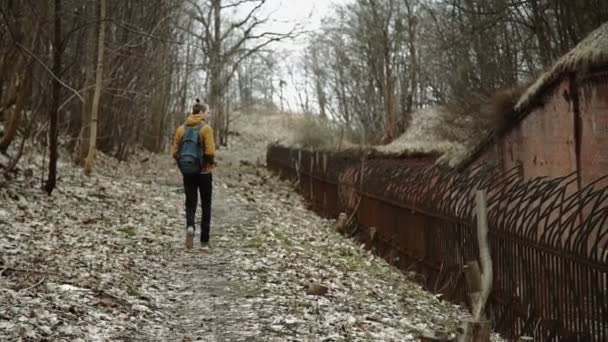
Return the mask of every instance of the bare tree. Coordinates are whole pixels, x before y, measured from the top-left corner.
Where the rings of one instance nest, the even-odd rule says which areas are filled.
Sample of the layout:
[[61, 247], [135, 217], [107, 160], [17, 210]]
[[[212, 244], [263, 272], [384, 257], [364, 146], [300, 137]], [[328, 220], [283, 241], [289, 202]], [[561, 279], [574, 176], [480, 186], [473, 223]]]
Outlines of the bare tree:
[[[90, 130], [92, 102], [92, 94], [90, 90], [94, 87], [96, 65], [94, 56], [96, 56], [97, 49], [95, 45], [95, 30], [89, 26], [85, 27], [85, 35], [86, 39], [85, 45], [86, 49], [83, 56], [83, 67], [85, 75], [83, 87], [82, 91], [84, 100], [81, 105], [81, 116], [80, 121], [81, 125], [74, 153], [74, 159], [77, 164], [84, 167], [87, 156], [89, 152], [90, 138]], [[88, 10], [88, 6], [84, 10], [86, 14]]]
[[[51, 193], [58, 177], [56, 163], [61, 148], [74, 150], [74, 158], [81, 166], [89, 153], [91, 140], [95, 143], [96, 150], [125, 160], [133, 150], [143, 147], [158, 152], [165, 146], [168, 138], [168, 118], [180, 111], [180, 98], [185, 97], [182, 87], [175, 86], [194, 78], [190, 71], [201, 66], [192, 58], [198, 54], [186, 52], [200, 48], [189, 34], [178, 34], [177, 23], [187, 18], [184, 8], [185, 0], [152, 0], [144, 2], [106, 0], [106, 8], [114, 10], [102, 20], [98, 15], [99, 1], [61, 0], [57, 2], [25, 0], [0, 2], [0, 118], [5, 124], [0, 141], [4, 149], [20, 137], [23, 143], [29, 132], [35, 132], [32, 148], [45, 147], [51, 152], [48, 167], [49, 175], [43, 188]], [[95, 74], [99, 43], [97, 31], [101, 23], [105, 23], [103, 70]], [[96, 137], [92, 138], [89, 132], [93, 107], [97, 108]], [[42, 33], [49, 26], [41, 22], [40, 18], [51, 18], [50, 36]], [[48, 114], [48, 120], [32, 120], [40, 110]], [[95, 88], [99, 89], [97, 103], [93, 104]], [[138, 126], [132, 122], [135, 116], [144, 124]], [[99, 87], [96, 76], [103, 76]]]
[[[271, 22], [270, 16], [261, 16], [262, 9], [268, 0], [208, 0], [200, 4], [195, 1], [191, 1], [193, 18], [202, 25], [202, 33], [197, 35], [202, 42], [208, 56], [209, 103], [214, 113], [214, 121], [219, 127], [215, 130], [219, 143], [223, 145], [227, 144], [227, 122], [224, 110], [224, 97], [229, 84], [242, 62], [253, 55], [274, 42], [292, 38], [298, 35], [300, 29], [296, 24], [287, 32], [275, 32], [265, 29], [265, 26]], [[245, 8], [249, 8], [245, 14], [236, 19], [223, 16], [226, 9], [245, 10]]]
[[568, 0], [543, 1], [489, 0], [391, 0], [383, 1], [357, 0], [339, 7], [324, 20], [320, 32], [312, 36], [309, 42], [308, 65], [312, 67], [311, 82], [315, 87], [313, 92], [320, 110], [333, 109], [331, 116], [349, 127], [362, 126], [366, 128], [371, 143], [389, 142], [407, 127], [410, 113], [421, 107], [439, 104], [449, 106], [455, 124], [473, 120], [480, 123], [481, 130], [496, 118], [494, 113], [485, 117], [487, 109], [482, 106], [498, 91], [535, 77], [558, 57], [571, 49], [579, 40], [608, 19], [608, 5], [594, 0], [583, 0], [575, 6]]
[[[32, 74], [29, 63], [31, 59], [19, 52], [19, 48], [17, 44], [24, 44], [27, 37], [22, 33], [26, 30], [34, 30], [26, 20], [16, 18], [12, 23], [8, 20], [3, 11], [3, 16], [6, 20], [7, 29], [13, 41], [8, 51], [0, 55], [0, 72], [3, 74], [0, 77], [0, 95], [4, 95], [0, 101], [0, 114], [6, 115], [6, 129], [4, 133], [0, 138], [0, 152], [6, 152], [16, 136], [26, 102], [31, 95], [32, 83]], [[38, 30], [35, 30], [36, 34], [31, 38], [32, 42], [28, 44], [31, 49], [38, 36]], [[3, 85], [8, 83], [7, 92], [2, 91]]]
[[[51, 151], [45, 190], [50, 193], [56, 184], [58, 149], [71, 149], [82, 165], [94, 143], [94, 150], [124, 160], [138, 147], [161, 153], [170, 136], [170, 118], [181, 121], [193, 93], [208, 99], [213, 110], [220, 142], [226, 143], [231, 111], [270, 110], [280, 108], [282, 84], [278, 72], [282, 58], [270, 49], [273, 42], [296, 36], [300, 32], [297, 25], [287, 32], [274, 32], [269, 29], [272, 19], [266, 15], [267, 0], [165, 0], [131, 1], [105, 0], [109, 12], [103, 21], [97, 14], [98, 1], [57, 0], [51, 1], [0, 1], [0, 119], [3, 127], [0, 148], [11, 154], [16, 141], [35, 131], [33, 147]], [[307, 111], [318, 110], [343, 125], [346, 132], [363, 126], [369, 143], [387, 142], [407, 127], [409, 113], [421, 107], [439, 104], [449, 106], [454, 115], [454, 124], [472, 119], [485, 125], [492, 117], [484, 118], [480, 104], [497, 90], [534, 77], [608, 18], [608, 3], [596, 0], [567, 1], [467, 0], [356, 0], [338, 7], [324, 19], [320, 31], [311, 36], [304, 60], [294, 71], [301, 96], [298, 104]], [[101, 22], [106, 23], [102, 70], [96, 73], [100, 45], [97, 32]], [[51, 18], [51, 34], [43, 34], [47, 26], [39, 18]], [[48, 114], [48, 120], [32, 120], [41, 111]], [[94, 106], [98, 112], [95, 121], [90, 116]], [[88, 131], [96, 124], [95, 139]], [[207, 89], [208, 94], [198, 94], [199, 89]], [[96, 89], [99, 97], [94, 105]]]
[[104, 57], [104, 51], [106, 16], [106, 0], [99, 0], [100, 14], [97, 54], [95, 90], [93, 97], [90, 121], [90, 140], [88, 146], [88, 153], [85, 164], [85, 174], [89, 175], [92, 173], [95, 159], [97, 134], [97, 125], [100, 99], [102, 88], [103, 75]]
[[[52, 95], [51, 104], [49, 108], [49, 148], [50, 152], [49, 163], [49, 173], [47, 181], [45, 185], [45, 190], [50, 196], [56, 185], [58, 152], [58, 128], [59, 106], [61, 85], [59, 79], [54, 79], [52, 87]], [[62, 0], [54, 0], [54, 23], [53, 46], [53, 73], [58, 76], [61, 72], [62, 40], [61, 26]]]

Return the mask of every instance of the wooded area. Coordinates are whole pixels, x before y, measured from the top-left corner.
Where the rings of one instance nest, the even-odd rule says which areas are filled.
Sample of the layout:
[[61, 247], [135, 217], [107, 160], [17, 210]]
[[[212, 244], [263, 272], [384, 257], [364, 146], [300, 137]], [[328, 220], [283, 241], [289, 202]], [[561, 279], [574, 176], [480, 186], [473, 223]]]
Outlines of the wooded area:
[[[482, 341], [523, 340], [607, 341], [608, 224], [608, 0], [337, 0], [331, 9], [308, 18], [300, 6], [326, 4], [319, 0], [4, 0], [0, 2], [0, 340], [255, 340], [284, 341], [287, 335], [299, 340], [451, 340]], [[175, 143], [175, 157], [194, 156], [204, 143], [203, 172], [181, 173], [167, 152], [174, 133], [199, 98], [209, 107]], [[201, 251], [192, 250], [197, 186], [200, 191], [206, 228], [199, 229]], [[202, 130], [192, 154], [182, 147], [196, 136], [195, 128]], [[287, 7], [301, 22], [276, 15]], [[204, 121], [209, 114], [218, 154]], [[213, 216], [212, 250], [207, 232]], [[185, 231], [187, 249], [178, 248]], [[184, 189], [188, 221], [184, 226]]]
[[[206, 97], [214, 113], [214, 120], [219, 141], [225, 144], [230, 121], [228, 113], [234, 105], [226, 95], [235, 74], [239, 75], [241, 98], [247, 99], [245, 88], [252, 84], [253, 76], [246, 83], [246, 61], [258, 61], [264, 54], [263, 49], [273, 42], [297, 35], [298, 26], [287, 32], [273, 32], [260, 29], [271, 20], [260, 13], [267, 0], [227, 1], [220, 0], [202, 1], [173, 0], [169, 1], [70, 0], [30, 1], [5, 1], [0, 4], [0, 119], [6, 123], [4, 132], [0, 132], [0, 149], [5, 153], [11, 144], [20, 144], [22, 149], [26, 140], [49, 149], [48, 178], [44, 189], [50, 194], [55, 186], [58, 147], [73, 151], [73, 161], [83, 166], [88, 174], [92, 173], [97, 149], [125, 161], [132, 151], [141, 147], [154, 152], [161, 152], [167, 144], [176, 123], [181, 123], [194, 97]], [[21, 155], [19, 151], [13, 155], [8, 171], [15, 167]], [[233, 10], [238, 10], [241, 15], [234, 15]], [[15, 142], [18, 135], [23, 141]]]
[[120, 1], [57, 1], [4, 1], [1, 6], [2, 16], [0, 38], [2, 42], [0, 83], [2, 116], [10, 129], [4, 135], [4, 151], [14, 140], [16, 131], [22, 129], [21, 139], [33, 139], [32, 144], [40, 146], [50, 146], [50, 165], [46, 191], [50, 193], [54, 187], [56, 175], [55, 170], [58, 146], [73, 150], [75, 163], [84, 165], [86, 159], [87, 171], [91, 170], [97, 148], [124, 161], [134, 147], [142, 145], [151, 150], [160, 151], [164, 144], [165, 127], [176, 104], [176, 82], [181, 64], [178, 50], [170, 43], [178, 40], [177, 22], [182, 14], [179, 1], [124, 2]]
[[[480, 131], [505, 119], [522, 87], [516, 85], [532, 80], [591, 31], [608, 19], [608, 2], [597, 0], [488, 0], [357, 0], [337, 7], [323, 19], [320, 30], [308, 33], [307, 47], [298, 64], [290, 66], [291, 79], [276, 72], [285, 62], [271, 44], [304, 34], [298, 22], [285, 32], [274, 32], [267, 0], [195, 0], [145, 1], [96, 0], [6, 1], [0, 4], [0, 118], [5, 123], [0, 142], [0, 150], [6, 152], [12, 143], [17, 148], [7, 169], [14, 169], [25, 141], [50, 151], [46, 191], [50, 193], [55, 185], [57, 148], [72, 150], [74, 161], [92, 173], [96, 149], [125, 161], [133, 150], [141, 147], [157, 153], [164, 150], [174, 125], [181, 121], [195, 96], [209, 101], [218, 142], [226, 145], [234, 112], [285, 110], [284, 88], [289, 85], [298, 92], [298, 112], [313, 113], [347, 129], [356, 140], [364, 130], [367, 144], [389, 143], [407, 128], [413, 111], [438, 104], [448, 107], [450, 126], [442, 134], [457, 135], [459, 125], [473, 125]], [[455, 135], [455, 140], [469, 138]]]
[[[325, 18], [321, 31], [312, 35], [303, 64], [309, 76], [309, 93], [316, 98], [320, 114], [329, 116], [350, 126], [367, 128], [369, 141], [373, 143], [390, 142], [407, 127], [411, 113], [417, 109], [434, 105], [446, 105], [453, 116], [452, 127], [471, 123], [482, 129], [502, 118], [512, 107], [515, 96], [499, 91], [511, 88], [517, 89], [517, 84], [532, 81], [559, 57], [568, 51], [588, 34], [608, 19], [608, 2], [597, 0], [442, 0], [436, 1], [414, 0], [358, 0], [337, 8], [336, 13]], [[451, 128], [444, 134], [454, 134]]]

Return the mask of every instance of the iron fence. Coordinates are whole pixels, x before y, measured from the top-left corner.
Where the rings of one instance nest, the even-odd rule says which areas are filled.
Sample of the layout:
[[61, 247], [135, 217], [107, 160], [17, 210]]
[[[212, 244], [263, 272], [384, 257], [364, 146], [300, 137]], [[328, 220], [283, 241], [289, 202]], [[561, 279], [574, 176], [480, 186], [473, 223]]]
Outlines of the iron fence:
[[491, 249], [494, 267], [493, 293], [490, 300], [489, 313], [496, 329], [512, 340], [524, 334], [533, 336], [538, 341], [608, 341], [608, 188], [599, 186], [607, 177], [579, 189], [574, 175], [557, 178], [522, 179], [522, 170], [515, 168], [505, 172], [484, 164], [461, 172], [434, 166], [432, 158], [401, 158], [365, 155], [361, 152], [315, 152], [271, 145], [267, 155], [267, 164], [270, 169], [297, 182], [300, 191], [319, 214], [335, 218], [342, 211], [354, 216], [359, 228], [357, 236], [378, 254], [403, 270], [416, 271], [425, 287], [456, 303], [466, 303], [468, 297], [463, 271], [466, 262], [478, 258], [474, 211], [474, 194], [476, 189], [485, 189], [488, 194], [488, 215]]

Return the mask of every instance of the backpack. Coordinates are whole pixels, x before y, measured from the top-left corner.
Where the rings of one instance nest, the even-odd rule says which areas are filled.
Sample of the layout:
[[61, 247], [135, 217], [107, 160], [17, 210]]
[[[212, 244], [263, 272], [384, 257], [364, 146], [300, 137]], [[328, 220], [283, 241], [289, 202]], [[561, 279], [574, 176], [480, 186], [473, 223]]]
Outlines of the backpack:
[[200, 138], [200, 131], [203, 126], [204, 125], [200, 124], [196, 126], [191, 127], [184, 125], [185, 132], [184, 133], [178, 158], [178, 166], [183, 175], [188, 175], [198, 174], [201, 172], [202, 152]]

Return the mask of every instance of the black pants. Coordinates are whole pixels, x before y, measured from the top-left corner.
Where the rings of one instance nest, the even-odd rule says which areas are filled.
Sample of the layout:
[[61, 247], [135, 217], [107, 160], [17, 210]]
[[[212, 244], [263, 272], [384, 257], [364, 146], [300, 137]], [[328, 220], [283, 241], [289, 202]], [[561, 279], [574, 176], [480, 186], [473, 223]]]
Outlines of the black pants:
[[185, 203], [186, 209], [186, 216], [187, 226], [195, 227], [195, 217], [197, 206], [198, 196], [198, 192], [200, 192], [202, 211], [201, 234], [201, 242], [209, 242], [209, 237], [211, 214], [212, 188], [212, 175], [210, 172], [209, 174], [185, 175], [183, 177], [186, 199]]

